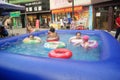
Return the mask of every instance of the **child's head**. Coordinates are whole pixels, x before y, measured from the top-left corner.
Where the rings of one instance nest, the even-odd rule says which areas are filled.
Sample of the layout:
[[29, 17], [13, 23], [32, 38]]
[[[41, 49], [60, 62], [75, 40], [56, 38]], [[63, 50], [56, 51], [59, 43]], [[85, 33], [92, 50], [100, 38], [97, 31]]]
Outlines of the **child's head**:
[[76, 38], [79, 39], [81, 38], [81, 33], [79, 32], [76, 33]]
[[85, 35], [81, 38], [85, 41], [88, 41], [89, 40], [89, 36]]
[[49, 31], [54, 33], [55, 32], [55, 28], [51, 27]]
[[30, 39], [33, 39], [34, 37], [31, 33], [29, 36]]

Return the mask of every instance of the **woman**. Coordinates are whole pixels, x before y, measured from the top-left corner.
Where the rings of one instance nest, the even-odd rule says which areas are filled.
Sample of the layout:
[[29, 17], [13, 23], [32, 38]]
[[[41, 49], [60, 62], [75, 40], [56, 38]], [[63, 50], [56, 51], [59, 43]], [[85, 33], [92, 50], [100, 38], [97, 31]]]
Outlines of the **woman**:
[[73, 19], [72, 17], [72, 21], [70, 27], [71, 30], [75, 30], [76, 28], [76, 18], [74, 17]]

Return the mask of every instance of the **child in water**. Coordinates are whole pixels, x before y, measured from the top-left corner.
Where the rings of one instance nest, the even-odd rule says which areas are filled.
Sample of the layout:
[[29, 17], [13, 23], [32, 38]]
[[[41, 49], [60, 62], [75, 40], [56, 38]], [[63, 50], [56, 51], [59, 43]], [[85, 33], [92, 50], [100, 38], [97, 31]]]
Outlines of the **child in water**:
[[41, 42], [41, 39], [38, 37], [31, 34], [30, 35], [22, 41], [27, 42], [30, 40], [36, 40], [40, 42]]
[[55, 28], [51, 27], [49, 31], [48, 30], [47, 40], [50, 40], [59, 39], [59, 37], [57, 33], [55, 32]]
[[69, 39], [69, 42], [74, 43], [74, 45], [79, 45], [82, 40], [81, 34], [82, 33], [78, 32], [75, 34], [77, 35]]
[[35, 35], [30, 34], [29, 37], [30, 40], [36, 40], [34, 36]]
[[81, 37], [81, 33], [79, 32], [77, 32], [75, 37], [72, 37], [70, 40], [71, 43], [71, 40], [76, 39], [83, 39]]
[[82, 37], [82, 41], [80, 45], [84, 48], [86, 49], [89, 48], [89, 44], [88, 39], [89, 41], [89, 36], [85, 35]]

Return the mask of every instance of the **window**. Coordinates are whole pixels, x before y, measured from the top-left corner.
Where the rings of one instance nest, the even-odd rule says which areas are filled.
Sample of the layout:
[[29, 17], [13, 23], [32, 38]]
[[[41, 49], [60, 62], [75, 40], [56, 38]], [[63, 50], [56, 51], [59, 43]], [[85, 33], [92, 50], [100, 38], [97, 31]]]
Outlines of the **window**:
[[32, 11], [32, 7], [29, 7], [29, 11]]
[[28, 11], [28, 7], [27, 6], [26, 11]]
[[38, 10], [36, 5], [34, 8], [34, 11], [37, 11]]
[[38, 10], [41, 11], [42, 10], [42, 6], [38, 6]]

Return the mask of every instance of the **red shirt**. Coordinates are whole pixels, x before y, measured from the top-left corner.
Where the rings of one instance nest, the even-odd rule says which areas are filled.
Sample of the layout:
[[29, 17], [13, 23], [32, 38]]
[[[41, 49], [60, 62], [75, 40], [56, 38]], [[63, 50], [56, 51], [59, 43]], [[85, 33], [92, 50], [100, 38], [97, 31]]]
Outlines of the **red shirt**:
[[[116, 18], [116, 23], [118, 23], [120, 25], [120, 17]], [[117, 27], [115, 28], [119, 28], [120, 26], [115, 26]]]

